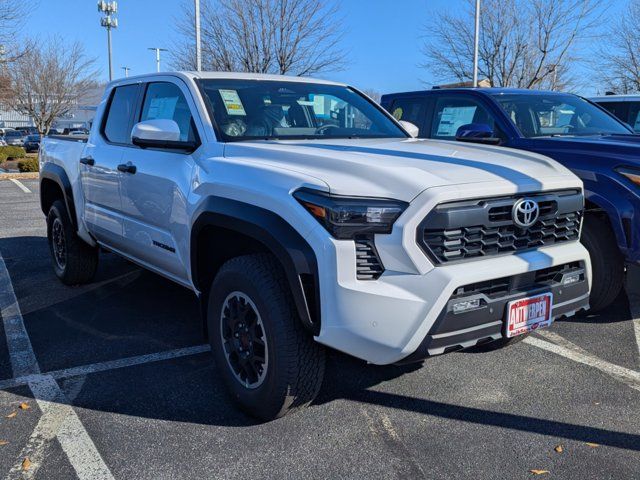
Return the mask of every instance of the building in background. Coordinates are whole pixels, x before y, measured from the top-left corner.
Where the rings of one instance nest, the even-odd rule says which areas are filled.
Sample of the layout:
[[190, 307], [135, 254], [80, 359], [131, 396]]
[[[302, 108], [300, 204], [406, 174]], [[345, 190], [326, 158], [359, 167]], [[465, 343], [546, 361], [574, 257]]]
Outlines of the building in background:
[[[65, 129], [78, 128], [83, 128], [90, 129], [94, 117], [104, 91], [104, 85], [98, 85], [76, 103], [78, 105], [65, 115], [56, 118], [52, 126], [55, 130], [62, 131]], [[34, 126], [33, 120], [28, 116], [14, 110], [0, 102], [0, 128], [15, 128], [21, 126]]]

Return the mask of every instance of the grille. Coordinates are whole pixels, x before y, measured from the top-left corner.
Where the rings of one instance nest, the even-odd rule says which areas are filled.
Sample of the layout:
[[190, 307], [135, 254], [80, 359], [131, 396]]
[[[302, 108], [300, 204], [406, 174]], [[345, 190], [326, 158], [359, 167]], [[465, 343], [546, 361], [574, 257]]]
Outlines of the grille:
[[379, 278], [385, 270], [375, 248], [373, 240], [360, 238], [355, 240], [356, 252], [356, 272], [358, 280], [374, 280]]
[[512, 218], [513, 205], [519, 198], [479, 200], [475, 202], [461, 202], [457, 204], [447, 204], [439, 206], [422, 222], [418, 234], [418, 242], [424, 251], [438, 264], [448, 263], [482, 257], [513, 253], [535, 248], [579, 239], [582, 216], [582, 195], [574, 192], [571, 194], [556, 194], [541, 196], [527, 196], [537, 201], [540, 208], [539, 220], [529, 228], [521, 228], [515, 225]]

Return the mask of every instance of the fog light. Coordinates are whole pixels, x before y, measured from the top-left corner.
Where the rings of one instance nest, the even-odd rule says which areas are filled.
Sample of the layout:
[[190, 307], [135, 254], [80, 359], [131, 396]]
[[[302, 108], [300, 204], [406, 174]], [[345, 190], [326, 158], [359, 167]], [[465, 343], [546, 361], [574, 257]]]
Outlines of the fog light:
[[462, 313], [471, 310], [476, 309], [480, 307], [480, 299], [475, 299], [471, 300], [467, 300], [455, 303], [452, 308], [454, 313]]
[[575, 274], [568, 275], [564, 277], [563, 281], [563, 285], [570, 285], [579, 282], [581, 279], [581, 274], [579, 273], [573, 273]]

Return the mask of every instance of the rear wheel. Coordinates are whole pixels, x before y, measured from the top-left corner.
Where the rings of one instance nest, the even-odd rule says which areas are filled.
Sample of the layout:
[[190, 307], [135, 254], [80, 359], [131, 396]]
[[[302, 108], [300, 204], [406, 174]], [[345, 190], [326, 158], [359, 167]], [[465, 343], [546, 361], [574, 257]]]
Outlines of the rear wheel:
[[97, 269], [98, 261], [98, 248], [89, 245], [79, 238], [71, 223], [64, 201], [58, 200], [52, 204], [47, 217], [47, 234], [50, 251], [56, 276], [66, 285], [76, 285], [90, 282], [93, 278]]
[[224, 264], [216, 276], [211, 287], [207, 315], [209, 338], [216, 363], [232, 396], [247, 413], [263, 420], [272, 420], [307, 405], [315, 398], [321, 386], [325, 363], [324, 350], [302, 326], [282, 268], [272, 255], [257, 254], [234, 258]]
[[608, 222], [597, 215], [592, 214], [585, 216], [582, 234], [582, 243], [588, 251], [591, 259], [592, 269], [592, 282], [590, 298], [591, 312], [597, 312], [607, 307], [616, 299], [623, 287], [624, 281], [624, 260], [619, 250], [617, 242]]

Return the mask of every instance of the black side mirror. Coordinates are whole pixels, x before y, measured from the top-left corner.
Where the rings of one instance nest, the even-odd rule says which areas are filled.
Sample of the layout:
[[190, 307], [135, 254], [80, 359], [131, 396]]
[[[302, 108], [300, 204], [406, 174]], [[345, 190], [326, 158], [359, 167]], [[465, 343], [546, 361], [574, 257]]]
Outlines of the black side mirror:
[[501, 143], [501, 139], [496, 137], [494, 131], [489, 125], [477, 123], [471, 123], [459, 127], [456, 133], [456, 140], [463, 142], [497, 145]]

